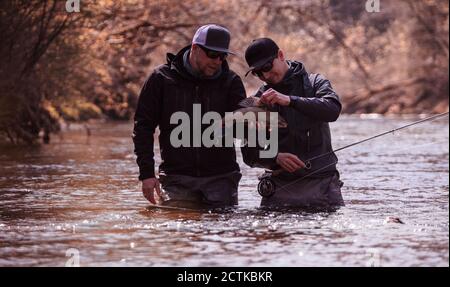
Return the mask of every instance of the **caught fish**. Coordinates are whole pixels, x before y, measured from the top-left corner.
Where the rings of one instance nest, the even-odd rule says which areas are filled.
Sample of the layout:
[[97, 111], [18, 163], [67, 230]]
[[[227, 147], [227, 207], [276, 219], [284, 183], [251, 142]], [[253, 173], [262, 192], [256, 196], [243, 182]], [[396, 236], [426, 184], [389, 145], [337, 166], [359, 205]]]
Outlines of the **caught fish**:
[[238, 105], [239, 106], [243, 108], [254, 107], [266, 107], [267, 109], [267, 106], [262, 103], [260, 99], [260, 98], [252, 96], [251, 97], [247, 97], [247, 98], [239, 102]]
[[288, 126], [287, 121], [278, 114], [277, 115], [278, 118], [275, 121], [275, 116], [274, 112], [270, 110], [267, 106], [262, 103], [259, 98], [255, 97], [249, 97], [238, 103], [241, 108], [234, 111], [233, 114], [227, 114], [223, 119], [223, 125], [235, 123], [242, 123], [246, 126], [250, 128], [264, 129], [268, 128], [269, 129], [276, 127], [281, 128], [285, 128]]

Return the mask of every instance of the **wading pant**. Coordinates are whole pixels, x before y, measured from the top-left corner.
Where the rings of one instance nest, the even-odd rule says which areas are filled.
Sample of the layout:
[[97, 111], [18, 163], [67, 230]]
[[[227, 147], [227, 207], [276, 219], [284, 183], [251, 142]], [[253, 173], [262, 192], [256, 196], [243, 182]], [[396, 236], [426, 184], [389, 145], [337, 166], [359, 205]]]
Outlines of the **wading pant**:
[[204, 177], [195, 177], [183, 175], [160, 175], [160, 181], [165, 197], [162, 205], [189, 208], [215, 208], [230, 207], [238, 204], [238, 185], [242, 176], [240, 172], [236, 171], [228, 173], [214, 176]]
[[270, 177], [275, 185], [275, 193], [269, 197], [263, 197], [261, 203], [261, 207], [275, 207], [302, 208], [314, 210], [332, 209], [344, 205], [344, 201], [340, 191], [343, 183], [339, 178], [339, 174], [337, 172], [335, 175], [323, 178], [305, 178], [296, 182], [295, 180], [287, 180], [274, 176]]

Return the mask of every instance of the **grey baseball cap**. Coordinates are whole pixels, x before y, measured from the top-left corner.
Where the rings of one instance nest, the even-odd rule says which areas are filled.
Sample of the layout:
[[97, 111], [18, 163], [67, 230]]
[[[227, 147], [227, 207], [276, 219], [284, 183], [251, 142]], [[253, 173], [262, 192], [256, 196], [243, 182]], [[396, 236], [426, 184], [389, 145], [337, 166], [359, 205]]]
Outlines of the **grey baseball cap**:
[[206, 24], [208, 25], [201, 26], [196, 32], [192, 40], [192, 44], [197, 44], [211, 50], [221, 52], [233, 54], [235, 55], [235, 53], [229, 50], [230, 38], [230, 32], [224, 27], [214, 24]]

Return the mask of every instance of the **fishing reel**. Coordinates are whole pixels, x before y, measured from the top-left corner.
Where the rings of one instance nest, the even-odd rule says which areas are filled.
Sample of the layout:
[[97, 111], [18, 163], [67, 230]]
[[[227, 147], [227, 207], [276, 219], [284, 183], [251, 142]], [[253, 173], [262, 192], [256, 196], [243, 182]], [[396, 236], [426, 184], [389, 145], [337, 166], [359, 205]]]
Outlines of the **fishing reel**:
[[305, 169], [310, 170], [312, 167], [311, 161], [309, 160], [305, 162]]
[[[278, 171], [266, 171], [263, 175], [259, 176], [259, 180], [260, 180], [257, 187], [258, 192], [262, 197], [266, 197], [266, 198], [270, 197], [274, 194], [276, 190], [276, 186], [274, 181], [271, 179], [271, 175], [278, 174], [280, 170], [276, 170]], [[309, 171], [312, 167], [311, 161], [309, 160], [305, 162], [305, 169]]]
[[270, 178], [270, 174], [266, 175], [264, 175], [261, 177], [257, 187], [258, 192], [262, 197], [266, 197], [266, 198], [270, 197], [274, 194], [276, 189], [275, 182]]

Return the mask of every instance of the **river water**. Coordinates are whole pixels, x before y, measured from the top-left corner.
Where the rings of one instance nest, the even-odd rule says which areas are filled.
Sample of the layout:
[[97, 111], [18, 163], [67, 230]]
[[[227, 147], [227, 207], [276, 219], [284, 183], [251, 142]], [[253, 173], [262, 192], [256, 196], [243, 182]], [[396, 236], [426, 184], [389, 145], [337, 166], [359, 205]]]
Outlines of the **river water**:
[[[63, 266], [77, 264], [86, 266], [449, 266], [449, 131], [448, 118], [412, 127], [339, 152], [341, 178], [345, 183], [343, 190], [346, 206], [333, 213], [271, 212], [258, 209], [260, 197], [255, 190], [257, 175], [263, 170], [247, 168], [240, 160], [243, 176], [240, 185], [240, 206], [229, 213], [147, 209], [148, 204], [140, 192], [131, 136], [132, 125], [128, 123], [99, 123], [90, 125], [92, 135], [88, 138], [82, 126], [73, 126], [59, 138], [55, 137], [51, 144], [38, 147], [0, 147], [0, 266]], [[377, 116], [344, 116], [332, 124], [333, 144], [336, 148], [419, 119], [416, 115], [408, 118], [389, 118]], [[399, 217], [404, 224], [388, 222], [387, 217]]]

